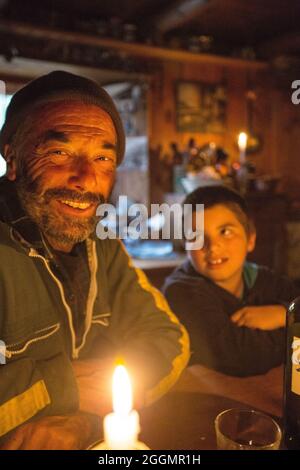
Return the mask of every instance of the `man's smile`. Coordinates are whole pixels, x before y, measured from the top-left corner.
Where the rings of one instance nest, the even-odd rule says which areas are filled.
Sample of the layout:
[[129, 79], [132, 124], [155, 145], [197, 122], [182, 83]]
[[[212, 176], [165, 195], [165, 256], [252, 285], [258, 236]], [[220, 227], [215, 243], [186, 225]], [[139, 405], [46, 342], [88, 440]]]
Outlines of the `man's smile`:
[[96, 205], [95, 203], [87, 202], [82, 202], [70, 200], [65, 199], [61, 200], [56, 199], [55, 202], [57, 206], [58, 204], [58, 210], [68, 215], [87, 217], [90, 217], [94, 215], [96, 210]]
[[91, 206], [91, 203], [86, 203], [78, 202], [67, 200], [61, 200], [60, 202], [67, 205], [72, 207], [75, 208], [82, 209], [82, 210], [86, 209]]

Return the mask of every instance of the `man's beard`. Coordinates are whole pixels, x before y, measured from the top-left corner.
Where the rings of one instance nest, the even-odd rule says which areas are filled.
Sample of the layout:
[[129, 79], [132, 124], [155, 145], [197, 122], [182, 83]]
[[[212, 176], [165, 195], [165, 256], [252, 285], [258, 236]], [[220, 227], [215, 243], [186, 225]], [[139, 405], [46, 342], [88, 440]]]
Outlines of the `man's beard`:
[[106, 200], [102, 193], [95, 194], [90, 192], [82, 193], [65, 188], [52, 188], [40, 193], [38, 190], [38, 182], [32, 180], [22, 172], [18, 177], [16, 181], [16, 188], [21, 203], [25, 211], [45, 236], [61, 244], [75, 244], [83, 241], [89, 237], [94, 232], [97, 221], [96, 215], [84, 218], [83, 217], [69, 216], [58, 212], [58, 210], [54, 213], [51, 209], [49, 204], [52, 199], [73, 201], [85, 203], [103, 204]]

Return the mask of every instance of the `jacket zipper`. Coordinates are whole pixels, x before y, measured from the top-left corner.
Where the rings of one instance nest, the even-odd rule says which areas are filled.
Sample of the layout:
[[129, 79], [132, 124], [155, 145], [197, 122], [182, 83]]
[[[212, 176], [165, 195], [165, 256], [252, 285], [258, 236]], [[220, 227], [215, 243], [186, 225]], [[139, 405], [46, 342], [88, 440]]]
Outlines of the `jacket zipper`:
[[17, 343], [9, 345], [7, 345], [5, 352], [5, 357], [10, 358], [14, 355], [20, 354], [24, 352], [29, 346], [29, 345], [34, 344], [34, 343], [47, 338], [51, 336], [58, 331], [60, 327], [59, 322], [58, 324], [45, 328], [42, 330], [38, 331], [38, 333], [41, 333], [50, 329], [52, 329], [53, 330], [49, 332], [37, 337], [30, 340], [26, 341], [22, 349], [16, 350], [11, 350], [10, 348], [17, 345]]
[[72, 358], [77, 359], [80, 351], [85, 345], [87, 335], [90, 329], [92, 322], [93, 307], [97, 293], [97, 286], [96, 273], [98, 267], [96, 249], [96, 245], [94, 241], [92, 241], [90, 247], [87, 239], [87, 250], [89, 266], [91, 274], [90, 290], [88, 295], [87, 304], [87, 318], [85, 324], [85, 331], [84, 331], [81, 344], [76, 349], [76, 337], [73, 324], [71, 309], [66, 300], [62, 283], [60, 281], [51, 270], [49, 261], [41, 255], [34, 249], [30, 247], [29, 256], [42, 259], [49, 273], [56, 283], [58, 285], [62, 300], [67, 313], [71, 333], [72, 347]]
[[86, 242], [88, 262], [91, 276], [90, 281], [90, 287], [87, 300], [86, 315], [85, 330], [82, 339], [81, 343], [77, 349], [77, 357], [78, 357], [80, 350], [85, 346], [86, 338], [92, 324], [93, 310], [96, 297], [97, 293], [97, 280], [96, 276], [98, 265], [98, 260], [96, 250], [96, 243], [87, 239]]
[[42, 259], [50, 275], [56, 283], [58, 286], [61, 296], [63, 304], [67, 312], [67, 316], [68, 318], [71, 335], [72, 347], [72, 358], [77, 360], [78, 356], [78, 349], [76, 349], [76, 337], [73, 325], [72, 316], [72, 312], [65, 298], [65, 296], [62, 284], [52, 271], [49, 265], [49, 261], [42, 256], [43, 255], [38, 254], [36, 250], [32, 248], [30, 248], [29, 255], [31, 257], [38, 258]]

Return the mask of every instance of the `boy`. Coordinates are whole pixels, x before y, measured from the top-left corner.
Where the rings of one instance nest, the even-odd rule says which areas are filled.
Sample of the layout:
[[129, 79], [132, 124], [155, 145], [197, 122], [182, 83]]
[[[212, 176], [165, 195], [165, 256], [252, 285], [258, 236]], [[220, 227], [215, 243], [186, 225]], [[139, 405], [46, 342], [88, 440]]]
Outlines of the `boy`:
[[250, 219], [248, 209], [244, 200], [239, 194], [224, 186], [200, 187], [187, 196], [183, 204], [192, 204], [194, 221], [196, 204], [204, 204], [204, 243], [203, 248], [188, 251], [186, 261], [167, 278], [163, 290], [171, 307], [185, 325], [190, 333], [193, 355], [190, 363], [201, 363], [211, 368], [230, 375], [243, 376], [262, 374], [282, 363], [284, 359], [285, 313], [288, 303], [299, 295], [294, 285], [286, 278], [277, 275], [269, 269], [246, 261], [246, 255], [254, 249], [256, 236], [255, 229]]

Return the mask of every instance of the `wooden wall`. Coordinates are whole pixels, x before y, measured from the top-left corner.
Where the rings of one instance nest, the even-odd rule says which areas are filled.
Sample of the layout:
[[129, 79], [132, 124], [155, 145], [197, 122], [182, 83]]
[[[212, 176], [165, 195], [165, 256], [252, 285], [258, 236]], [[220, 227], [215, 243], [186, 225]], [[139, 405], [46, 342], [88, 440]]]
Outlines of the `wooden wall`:
[[[293, 186], [299, 186], [299, 200], [300, 198], [300, 164], [299, 160], [300, 138], [300, 105], [296, 106], [291, 103], [291, 86], [292, 78], [279, 83], [274, 75], [274, 71], [268, 69], [257, 71], [227, 66], [166, 62], [153, 77], [150, 89], [149, 104], [149, 141], [151, 145], [150, 159], [151, 181], [151, 201], [159, 202], [163, 200], [163, 193], [171, 189], [170, 170], [160, 159], [169, 152], [169, 142], [176, 141], [181, 149], [185, 146], [192, 135], [200, 145], [212, 141], [223, 147], [229, 152], [231, 160], [238, 159], [238, 151], [236, 141], [238, 133], [247, 128], [246, 91], [249, 78], [254, 85], [257, 93], [256, 110], [254, 121], [255, 130], [262, 135], [264, 144], [260, 152], [251, 157], [256, 166], [259, 173], [283, 176], [281, 187], [287, 191], [291, 190], [289, 182], [293, 180]], [[196, 80], [213, 83], [217, 83], [225, 79], [228, 91], [227, 126], [227, 131], [221, 135], [182, 133], [176, 131], [175, 85], [177, 80]], [[157, 147], [162, 145], [162, 150], [158, 152]]]
[[[238, 159], [238, 151], [236, 141], [239, 132], [247, 128], [246, 95], [247, 85], [249, 78], [256, 87], [257, 96], [256, 111], [254, 124], [255, 130], [263, 136], [264, 144], [261, 151], [251, 157], [259, 172], [264, 174], [281, 175], [282, 181], [279, 189], [285, 192], [293, 199], [298, 199], [300, 203], [300, 105], [293, 105], [291, 101], [291, 84], [293, 80], [300, 79], [300, 74], [286, 72], [283, 79], [277, 72], [271, 69], [256, 70], [230, 65], [215, 65], [211, 63], [196, 63], [168, 61], [162, 61], [156, 68], [149, 80], [148, 108], [149, 112], [148, 124], [150, 149], [150, 202], [163, 202], [164, 193], [170, 191], [172, 186], [171, 175], [171, 169], [161, 161], [162, 157], [169, 152], [169, 145], [172, 141], [177, 142], [181, 149], [185, 147], [190, 137], [194, 137], [199, 145], [212, 141], [226, 149], [229, 153], [232, 160]], [[175, 86], [178, 80], [200, 81], [214, 83], [226, 80], [228, 92], [227, 131], [221, 135], [182, 133], [176, 131]], [[27, 70], [22, 61], [15, 71], [13, 62], [9, 71], [10, 81], [5, 74], [5, 81], [14, 85], [12, 92], [20, 85], [17, 70]], [[53, 65], [45, 63], [47, 70], [32, 64], [36, 76], [49, 71]], [[90, 71], [73, 70], [90, 77]], [[158, 146], [162, 147], [161, 152], [157, 151]], [[101, 76], [102, 70], [96, 71]], [[91, 74], [91, 78], [99, 79]]]

